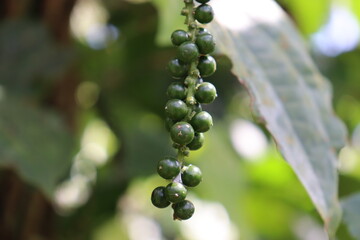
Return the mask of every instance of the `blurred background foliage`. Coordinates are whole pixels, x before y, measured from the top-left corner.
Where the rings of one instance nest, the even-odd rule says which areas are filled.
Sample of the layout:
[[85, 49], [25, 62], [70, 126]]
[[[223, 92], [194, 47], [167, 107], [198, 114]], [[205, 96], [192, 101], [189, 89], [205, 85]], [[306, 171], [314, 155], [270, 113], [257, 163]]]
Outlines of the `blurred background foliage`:
[[[0, 239], [36, 239], [153, 240], [170, 239], [183, 240], [221, 239], [226, 240], [279, 239], [319, 240], [326, 239], [319, 216], [304, 189], [288, 165], [279, 154], [268, 132], [263, 128], [251, 106], [251, 101], [247, 93], [230, 71], [232, 64], [226, 56], [217, 54], [218, 70], [209, 80], [217, 86], [219, 98], [206, 108], [215, 118], [215, 127], [207, 136], [204, 148], [191, 154], [189, 161], [199, 166], [204, 173], [204, 181], [191, 192], [190, 199], [196, 204], [196, 214], [190, 221], [170, 222], [171, 211], [155, 209], [149, 199], [152, 189], [165, 183], [156, 176], [155, 168], [158, 160], [173, 153], [167, 132], [163, 128], [163, 108], [166, 101], [165, 91], [171, 80], [165, 69], [168, 60], [176, 54], [166, 35], [173, 30], [174, 23], [183, 28], [178, 13], [183, 1], [167, 0], [131, 0], [125, 1], [103, 0], [61, 0], [57, 1], [33, 0], [5, 0], [0, 3], [0, 167]], [[340, 151], [340, 197], [349, 196], [360, 189], [360, 59], [359, 38], [360, 5], [358, 0], [342, 1], [279, 0], [278, 2], [294, 21], [306, 40], [315, 60], [322, 72], [333, 83], [335, 111], [345, 122], [350, 134], [349, 144]], [[338, 232], [338, 240], [353, 240], [343, 223]], [[166, 14], [168, 8], [174, 9], [173, 14]]]

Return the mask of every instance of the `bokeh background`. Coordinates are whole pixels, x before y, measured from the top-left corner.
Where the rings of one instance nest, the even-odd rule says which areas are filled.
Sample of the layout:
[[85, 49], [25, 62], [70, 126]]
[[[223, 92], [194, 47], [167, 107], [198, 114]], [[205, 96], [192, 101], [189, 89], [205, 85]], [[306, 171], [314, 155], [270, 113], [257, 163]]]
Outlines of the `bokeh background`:
[[[226, 56], [215, 54], [219, 70], [207, 80], [216, 85], [219, 97], [213, 104], [205, 107], [214, 117], [215, 125], [211, 132], [207, 133], [205, 147], [191, 154], [189, 162], [199, 166], [203, 173], [203, 182], [191, 191], [189, 197], [196, 207], [196, 213], [191, 220], [180, 222], [171, 221], [171, 209], [159, 210], [151, 205], [150, 193], [156, 187], [167, 183], [155, 174], [157, 161], [165, 156], [173, 154], [169, 137], [163, 126], [166, 87], [173, 81], [164, 67], [176, 53], [165, 33], [170, 32], [182, 3], [178, 0], [52, 0], [2, 0], [0, 7], [0, 239], [8, 240], [23, 239], [30, 240], [53, 239], [84, 240], [220, 240], [321, 240], [326, 239], [320, 218], [308, 196], [291, 169], [277, 151], [276, 145], [262, 125], [246, 91], [231, 72], [232, 63]], [[340, 151], [340, 196], [346, 196], [360, 189], [360, 52], [359, 1], [301, 0], [281, 0], [277, 1], [289, 15], [302, 34], [317, 65], [334, 86], [334, 110], [346, 124], [349, 132], [349, 144]], [[352, 240], [345, 226], [341, 225], [338, 234], [340, 240]]]

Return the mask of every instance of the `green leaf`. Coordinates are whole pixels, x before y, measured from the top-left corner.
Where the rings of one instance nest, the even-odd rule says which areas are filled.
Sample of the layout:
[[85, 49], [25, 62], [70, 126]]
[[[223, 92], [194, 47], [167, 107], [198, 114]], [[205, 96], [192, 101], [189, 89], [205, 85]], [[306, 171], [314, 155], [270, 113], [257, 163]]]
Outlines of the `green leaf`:
[[344, 222], [345, 222], [347, 226], [349, 231], [352, 235], [354, 237], [358, 240], [360, 240], [360, 193], [358, 193], [342, 199], [341, 203], [343, 208], [343, 214]]
[[319, 0], [315, 1], [311, 0], [290, 0], [288, 1], [283, 1], [285, 6], [288, 7], [296, 22], [301, 30], [306, 34], [310, 34], [316, 32], [326, 21], [329, 14], [330, 6], [330, 0]]
[[360, 22], [360, 1], [356, 0], [352, 0], [350, 1], [351, 7], [351, 8], [358, 19]]
[[34, 85], [33, 81], [38, 81], [42, 79], [46, 79], [45, 85], [56, 76], [63, 73], [66, 68], [70, 64], [74, 54], [67, 48], [61, 48], [55, 44], [44, 24], [38, 22], [26, 21], [5, 21], [0, 24], [0, 84], [10, 89], [14, 90], [29, 91], [30, 87]]
[[24, 180], [37, 187], [43, 191], [48, 197], [51, 197], [54, 189], [60, 178], [65, 176], [67, 171], [70, 167], [72, 160], [72, 142], [70, 136], [59, 118], [53, 114], [44, 111], [28, 102], [24, 102], [13, 98], [5, 98], [3, 95], [0, 99], [0, 167], [14, 168]]
[[285, 158], [292, 167], [307, 191], [323, 219], [330, 235], [334, 235], [341, 218], [341, 210], [339, 205], [337, 187], [338, 189], [337, 161], [336, 150], [344, 145], [346, 133], [343, 123], [333, 115], [331, 104], [331, 87], [329, 83], [319, 72], [309, 56], [299, 35], [287, 17], [273, 1], [266, 0], [240, 1], [225, 0], [214, 2], [213, 8], [216, 14], [216, 20], [209, 26], [217, 41], [218, 50], [229, 56], [233, 63], [233, 72], [248, 89], [252, 97], [256, 107], [266, 123], [267, 128], [273, 136]]

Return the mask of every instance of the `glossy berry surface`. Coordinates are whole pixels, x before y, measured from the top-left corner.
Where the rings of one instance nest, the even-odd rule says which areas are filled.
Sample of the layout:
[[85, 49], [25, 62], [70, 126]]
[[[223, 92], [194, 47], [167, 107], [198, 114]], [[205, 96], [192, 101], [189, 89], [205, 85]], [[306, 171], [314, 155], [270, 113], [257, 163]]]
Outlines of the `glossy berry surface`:
[[175, 124], [174, 120], [170, 119], [172, 118], [166, 117], [165, 122], [165, 129], [168, 131], [170, 131], [171, 127]]
[[152, 204], [156, 207], [160, 208], [164, 208], [170, 205], [170, 202], [166, 199], [165, 194], [165, 187], [158, 187], [153, 190], [151, 197]]
[[179, 122], [175, 124], [174, 124], [171, 129], [170, 132], [172, 140], [176, 143], [181, 145], [185, 145], [190, 143], [193, 140], [194, 136], [194, 130], [192, 126], [189, 123], [185, 122]]
[[182, 201], [173, 205], [174, 213], [174, 219], [182, 220], [186, 220], [192, 217], [195, 211], [195, 209], [193, 203], [187, 200], [183, 200], [185, 201]]
[[191, 150], [197, 150], [201, 148], [203, 146], [205, 138], [203, 133], [195, 133], [194, 139], [192, 140], [193, 141], [186, 146]]
[[184, 99], [186, 97], [187, 93], [187, 89], [183, 83], [179, 82], [174, 82], [170, 84], [167, 90], [167, 96], [171, 99]]
[[205, 3], [209, 2], [211, 0], [196, 0], [196, 2], [204, 4]]
[[204, 34], [202, 35], [197, 37], [196, 42], [196, 44], [198, 48], [200, 53], [203, 54], [207, 54], [212, 53], [215, 49], [215, 42], [214, 37], [210, 34]]
[[202, 107], [201, 104], [197, 103], [193, 106], [193, 110], [196, 114], [197, 113], [202, 111]]
[[196, 44], [195, 44], [191, 42], [184, 42], [178, 47], [177, 52], [177, 57], [182, 61], [186, 63], [189, 63], [197, 59], [199, 55], [199, 52], [197, 47]]
[[195, 132], [205, 132], [209, 130], [213, 125], [213, 121], [211, 116], [208, 112], [204, 111], [197, 113], [191, 120], [191, 124]]
[[212, 21], [214, 17], [214, 13], [212, 8], [210, 5], [206, 4], [201, 4], [203, 5], [198, 6], [195, 11], [195, 19], [199, 22], [203, 24], [206, 24]]
[[198, 28], [196, 32], [196, 37], [197, 37], [201, 36], [205, 34], [210, 34], [210, 33], [207, 29], [203, 28]]
[[172, 33], [171, 38], [172, 43], [176, 46], [178, 46], [185, 42], [190, 40], [190, 36], [189, 35], [186, 31], [182, 30], [177, 30]]
[[198, 102], [207, 104], [213, 102], [217, 96], [217, 94], [216, 89], [214, 85], [208, 82], [206, 82], [199, 84], [196, 88], [195, 97]]
[[170, 60], [168, 64], [168, 69], [173, 78], [181, 78], [186, 76], [189, 70], [189, 65], [183, 62], [178, 59], [175, 58], [175, 59]]
[[186, 104], [186, 103], [181, 100], [177, 99], [171, 99], [166, 103], [165, 110], [166, 115], [170, 118], [176, 121], [176, 120], [180, 120], [184, 118], [187, 114], [188, 112], [188, 108]]
[[216, 63], [215, 59], [211, 56], [207, 55], [208, 56], [202, 56], [199, 58], [198, 69], [200, 71], [200, 75], [203, 77], [207, 77], [212, 75], [216, 70]]
[[202, 180], [202, 174], [201, 169], [194, 165], [189, 165], [184, 167], [183, 170], [181, 177], [182, 177], [183, 184], [190, 187], [194, 187], [198, 185]]
[[168, 184], [165, 189], [165, 196], [167, 200], [173, 203], [181, 202], [182, 201], [186, 198], [187, 192], [187, 191], [184, 185], [180, 183], [176, 182], [171, 182], [173, 183]]
[[160, 176], [165, 179], [171, 179], [177, 176], [180, 172], [181, 165], [180, 164], [175, 158], [172, 158], [168, 157], [170, 158], [165, 158], [159, 161], [158, 164], [157, 171]]

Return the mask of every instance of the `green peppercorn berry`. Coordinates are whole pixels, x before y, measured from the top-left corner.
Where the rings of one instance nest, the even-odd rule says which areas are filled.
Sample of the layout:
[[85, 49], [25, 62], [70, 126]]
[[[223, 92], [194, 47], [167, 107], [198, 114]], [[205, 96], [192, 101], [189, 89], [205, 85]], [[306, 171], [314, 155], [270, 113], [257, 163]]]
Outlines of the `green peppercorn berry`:
[[194, 105], [193, 104], [193, 109], [192, 110], [196, 113], [198, 113], [202, 111], [202, 107], [201, 104], [197, 103]]
[[199, 3], [203, 3], [202, 4], [209, 2], [211, 0], [195, 0]]
[[201, 23], [204, 24], [208, 23], [212, 21], [214, 17], [214, 12], [211, 6], [207, 4], [203, 4], [199, 6], [198, 6], [195, 11], [195, 15], [194, 15], [196, 20]]
[[191, 150], [196, 150], [200, 149], [203, 145], [205, 138], [203, 133], [195, 133], [194, 139], [192, 140], [193, 141], [186, 146]]
[[166, 117], [164, 125], [165, 125], [165, 129], [169, 132], [171, 128], [175, 123], [171, 118], [167, 117]]
[[176, 46], [178, 46], [185, 42], [190, 40], [190, 36], [186, 31], [182, 30], [177, 30], [172, 33], [171, 38], [172, 43]]
[[161, 186], [162, 187], [158, 187], [153, 190], [151, 197], [152, 204], [156, 207], [160, 208], [164, 208], [170, 205], [170, 202], [166, 199], [165, 194], [165, 187]]
[[166, 116], [176, 121], [179, 120], [183, 119], [187, 114], [188, 112], [188, 108], [186, 104], [186, 103], [181, 100], [177, 99], [171, 99], [166, 103], [165, 110]]
[[199, 71], [201, 76], [203, 77], [207, 77], [212, 75], [216, 70], [216, 63], [215, 59], [211, 56], [207, 55], [208, 56], [202, 56], [199, 58], [199, 62], [197, 67]]
[[196, 166], [191, 164], [187, 166], [186, 166], [183, 168], [181, 177], [184, 185], [188, 186], [189, 187], [194, 187], [198, 185], [202, 180], [202, 174], [201, 169]]
[[161, 160], [158, 163], [157, 171], [160, 176], [165, 179], [171, 179], [177, 176], [180, 172], [180, 168], [181, 166], [179, 162], [174, 158], [169, 157]]
[[189, 63], [197, 59], [199, 55], [199, 51], [196, 45], [197, 44], [195, 44], [191, 42], [184, 42], [178, 47], [177, 52], [177, 57], [182, 61], [186, 63]]
[[180, 144], [180, 145], [184, 145], [188, 144], [193, 140], [194, 136], [194, 130], [192, 126], [189, 123], [185, 122], [179, 122], [175, 124], [174, 124], [171, 129], [170, 132], [171, 137], [174, 142]]
[[196, 37], [197, 37], [201, 36], [205, 34], [210, 34], [210, 33], [207, 29], [203, 28], [198, 28], [196, 32]]
[[210, 34], [204, 34], [202, 35], [197, 37], [196, 40], [196, 44], [198, 48], [200, 53], [203, 54], [207, 54], [212, 53], [215, 49], [215, 41], [212, 35]]
[[210, 0], [195, 0], [199, 3], [203, 3], [202, 4], [210, 2]]
[[187, 89], [183, 83], [179, 82], [174, 82], [170, 84], [167, 90], [167, 96], [171, 99], [182, 99], [186, 98], [187, 93]]
[[174, 210], [174, 216], [173, 214], [174, 220], [186, 220], [190, 218], [191, 218], [195, 211], [195, 209], [193, 203], [187, 200], [185, 200], [178, 203], [172, 205], [172, 206]]
[[171, 182], [173, 183], [168, 184], [165, 189], [165, 196], [167, 200], [173, 203], [175, 203], [183, 201], [185, 199], [187, 194], [187, 190], [183, 184], [176, 182]]
[[204, 111], [197, 113], [191, 120], [191, 122], [190, 122], [195, 132], [205, 132], [209, 130], [213, 125], [213, 121], [211, 116], [208, 112]]
[[175, 58], [175, 59], [170, 60], [168, 64], [168, 69], [171, 74], [173, 78], [180, 78], [185, 77], [188, 73], [189, 69], [189, 65], [181, 61], [180, 60]]
[[196, 88], [195, 96], [196, 100], [200, 103], [208, 104], [214, 101], [217, 96], [217, 94], [216, 89], [214, 85], [208, 82], [204, 82], [204, 83], [199, 84]]

